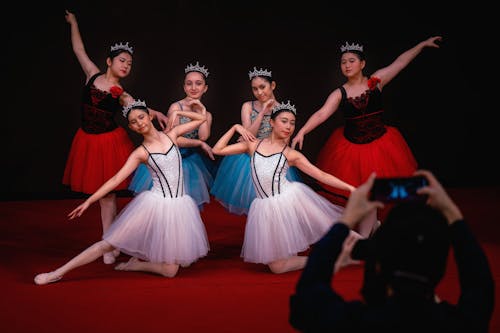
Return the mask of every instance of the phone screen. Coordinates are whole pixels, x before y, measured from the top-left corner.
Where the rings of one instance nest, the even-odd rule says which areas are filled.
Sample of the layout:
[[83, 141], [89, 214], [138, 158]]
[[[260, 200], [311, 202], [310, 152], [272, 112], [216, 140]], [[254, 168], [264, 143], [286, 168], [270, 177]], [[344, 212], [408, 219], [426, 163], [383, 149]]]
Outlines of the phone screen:
[[427, 196], [419, 195], [415, 192], [420, 188], [429, 184], [426, 178], [422, 176], [413, 176], [411, 177], [383, 178], [376, 178], [372, 187], [370, 199], [385, 202], [417, 201], [425, 201]]

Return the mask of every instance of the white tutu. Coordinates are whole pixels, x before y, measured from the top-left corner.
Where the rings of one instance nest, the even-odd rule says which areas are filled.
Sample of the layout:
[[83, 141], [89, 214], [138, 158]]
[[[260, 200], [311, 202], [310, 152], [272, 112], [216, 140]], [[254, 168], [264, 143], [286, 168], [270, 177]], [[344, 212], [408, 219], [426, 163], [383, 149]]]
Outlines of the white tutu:
[[103, 235], [103, 239], [124, 253], [152, 262], [159, 263], [179, 264], [184, 267], [189, 265], [201, 257], [206, 256], [209, 250], [209, 245], [205, 227], [201, 219], [198, 208], [193, 199], [188, 194], [176, 198], [164, 197], [159, 193], [149, 190], [140, 193], [121, 211], [107, 232]]
[[335, 205], [316, 193], [312, 189], [300, 182], [286, 182], [280, 193], [269, 197], [254, 199], [250, 207], [247, 220], [244, 241], [241, 256], [248, 262], [267, 264], [276, 260], [288, 258], [308, 249], [310, 245], [319, 240], [339, 218], [343, 210], [343, 207]]

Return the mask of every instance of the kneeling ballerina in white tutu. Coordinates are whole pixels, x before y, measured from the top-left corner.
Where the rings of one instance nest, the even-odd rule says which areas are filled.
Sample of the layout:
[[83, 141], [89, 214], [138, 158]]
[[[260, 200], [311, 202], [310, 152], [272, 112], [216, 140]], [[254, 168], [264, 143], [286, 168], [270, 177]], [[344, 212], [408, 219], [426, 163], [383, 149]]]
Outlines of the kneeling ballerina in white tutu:
[[174, 127], [165, 133], [155, 129], [146, 104], [138, 99], [123, 108], [123, 115], [127, 118], [130, 129], [144, 136], [142, 144], [133, 151], [121, 169], [82, 204], [67, 215], [71, 219], [81, 216], [89, 206], [107, 194], [136, 170], [140, 163], [146, 163], [153, 177], [153, 187], [149, 190], [140, 193], [121, 211], [111, 226], [104, 234], [102, 240], [92, 245], [62, 266], [51, 272], [38, 274], [33, 281], [39, 286], [58, 281], [70, 270], [94, 261], [105, 253], [117, 249], [131, 256], [129, 261], [116, 265], [115, 270], [140, 271], [154, 273], [167, 277], [173, 277], [177, 274], [179, 266], [186, 267], [208, 254], [209, 248], [208, 237], [197, 206], [193, 199], [184, 192], [184, 184], [181, 155], [177, 146], [177, 137], [195, 129], [206, 120], [206, 114], [186, 111], [176, 111], [169, 119], [170, 125], [179, 116], [190, 117], [192, 121]]
[[[251, 168], [253, 182], [257, 196], [252, 202], [248, 213], [241, 256], [248, 262], [266, 264], [274, 274], [303, 269], [307, 260], [307, 256], [299, 255], [323, 236], [341, 215], [343, 207], [335, 205], [314, 191], [304, 183], [287, 180], [286, 174], [289, 167], [294, 166], [318, 181], [343, 190], [352, 191], [354, 187], [314, 166], [303, 154], [289, 147], [290, 138], [295, 129], [296, 109], [289, 101], [275, 106], [272, 110], [270, 123], [272, 127], [271, 135], [266, 138], [258, 140], [242, 126], [238, 124], [232, 126], [213, 147], [213, 153], [219, 155], [229, 155], [247, 153], [251, 156]], [[233, 144], [227, 145], [235, 133], [240, 134], [244, 140]], [[273, 99], [265, 103], [275, 103]], [[353, 236], [357, 236], [353, 230]]]

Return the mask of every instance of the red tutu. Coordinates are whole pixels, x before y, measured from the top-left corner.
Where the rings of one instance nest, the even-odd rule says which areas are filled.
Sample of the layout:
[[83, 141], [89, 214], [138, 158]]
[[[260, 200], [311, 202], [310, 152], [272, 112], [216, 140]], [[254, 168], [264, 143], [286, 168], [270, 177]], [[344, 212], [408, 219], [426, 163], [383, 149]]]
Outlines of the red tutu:
[[[363, 144], [356, 144], [349, 141], [344, 137], [344, 127], [336, 128], [319, 153], [316, 165], [323, 170], [354, 186], [358, 186], [366, 181], [370, 174], [375, 171], [378, 177], [397, 177], [410, 176], [417, 170], [417, 163], [411, 151], [404, 138], [396, 127], [386, 126], [387, 132], [379, 138], [369, 143]], [[347, 197], [350, 193], [324, 185], [322, 186], [329, 191]]]
[[[112, 131], [100, 134], [89, 134], [85, 132], [80, 128], [75, 135], [65, 169], [63, 179], [63, 184], [70, 186], [72, 191], [80, 192], [88, 194], [92, 194], [121, 168], [133, 150], [134, 146], [127, 133], [123, 128], [119, 127]], [[115, 190], [127, 190], [131, 177], [129, 178], [116, 187]]]

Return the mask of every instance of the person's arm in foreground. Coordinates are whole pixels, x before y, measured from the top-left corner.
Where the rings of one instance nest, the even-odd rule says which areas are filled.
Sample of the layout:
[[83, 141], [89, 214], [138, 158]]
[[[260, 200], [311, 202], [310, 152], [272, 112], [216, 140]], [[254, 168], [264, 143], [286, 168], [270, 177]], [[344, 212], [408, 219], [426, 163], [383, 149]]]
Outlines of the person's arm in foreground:
[[[292, 326], [301, 330], [315, 330], [321, 328], [334, 327], [334, 322], [344, 314], [342, 308], [345, 303], [341, 296], [331, 289], [331, 285], [335, 264], [340, 253], [343, 245], [351, 230], [367, 214], [374, 209], [383, 207], [382, 203], [368, 200], [368, 195], [376, 174], [372, 174], [367, 181], [352, 192], [339, 222], [334, 224], [331, 228], [313, 247], [306, 265], [297, 284], [296, 293], [290, 298], [290, 316], [289, 320]], [[354, 242], [355, 239], [348, 238], [347, 242]]]
[[467, 225], [459, 208], [452, 200], [441, 185], [430, 172], [424, 170], [420, 170], [415, 174], [424, 176], [429, 180], [429, 186], [420, 189], [418, 193], [428, 195], [427, 204], [441, 211], [448, 221], [450, 232], [451, 244], [453, 249], [458, 270], [461, 291], [457, 306], [462, 317], [465, 325], [470, 325], [471, 331], [478, 332], [489, 332], [488, 327], [492, 314], [494, 306], [494, 282], [487, 258], [479, 243]]

